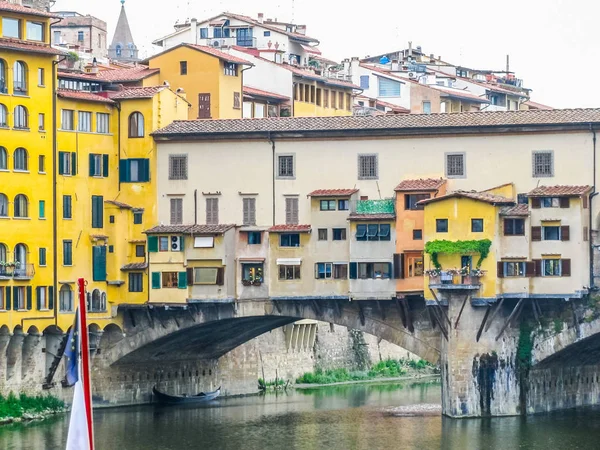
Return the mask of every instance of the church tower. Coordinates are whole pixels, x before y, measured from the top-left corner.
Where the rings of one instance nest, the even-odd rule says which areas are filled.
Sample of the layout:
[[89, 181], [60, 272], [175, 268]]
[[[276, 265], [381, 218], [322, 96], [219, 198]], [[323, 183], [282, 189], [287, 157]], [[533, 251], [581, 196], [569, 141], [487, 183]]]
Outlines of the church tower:
[[139, 61], [138, 54], [138, 49], [135, 45], [124, 6], [126, 0], [120, 0], [122, 5], [121, 10], [111, 45], [109, 46], [108, 53], [109, 58], [113, 60], [125, 62], [135, 62]]

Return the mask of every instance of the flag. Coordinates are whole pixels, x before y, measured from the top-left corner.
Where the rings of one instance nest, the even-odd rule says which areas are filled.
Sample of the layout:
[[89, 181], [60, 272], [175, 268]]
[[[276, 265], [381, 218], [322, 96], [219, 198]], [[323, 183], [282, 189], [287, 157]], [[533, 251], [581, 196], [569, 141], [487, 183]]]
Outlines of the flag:
[[66, 358], [66, 386], [73, 386], [79, 379], [79, 321], [78, 317], [80, 312], [76, 311], [74, 324], [72, 326], [68, 336], [64, 354]]
[[73, 401], [72, 403], [66, 450], [86, 450], [90, 449], [88, 424], [86, 407], [84, 397], [84, 391], [82, 381], [78, 379], [75, 384]]

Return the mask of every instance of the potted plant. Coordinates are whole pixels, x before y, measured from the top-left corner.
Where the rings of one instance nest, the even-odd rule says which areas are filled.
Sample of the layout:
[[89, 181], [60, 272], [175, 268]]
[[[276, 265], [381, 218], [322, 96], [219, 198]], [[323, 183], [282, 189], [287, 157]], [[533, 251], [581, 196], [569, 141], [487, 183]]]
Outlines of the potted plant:
[[256, 286], [260, 286], [261, 285], [263, 280], [262, 274], [262, 270], [259, 266], [259, 268], [257, 268], [254, 276], [252, 280], [252, 284]]
[[242, 279], [242, 282], [243, 286], [250, 286], [252, 285], [252, 281], [248, 279]]

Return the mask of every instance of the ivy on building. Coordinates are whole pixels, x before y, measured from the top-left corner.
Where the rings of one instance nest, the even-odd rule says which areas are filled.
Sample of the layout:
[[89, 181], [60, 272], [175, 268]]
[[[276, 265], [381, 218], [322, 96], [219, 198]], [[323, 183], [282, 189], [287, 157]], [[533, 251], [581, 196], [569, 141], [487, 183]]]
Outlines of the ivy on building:
[[430, 241], [425, 244], [425, 252], [431, 256], [431, 261], [436, 269], [442, 269], [438, 259], [438, 254], [460, 254], [477, 253], [481, 256], [477, 262], [476, 267], [479, 269], [484, 259], [488, 256], [492, 242], [488, 239], [483, 239], [481, 240], [460, 240], [456, 241], [440, 240], [436, 240]]

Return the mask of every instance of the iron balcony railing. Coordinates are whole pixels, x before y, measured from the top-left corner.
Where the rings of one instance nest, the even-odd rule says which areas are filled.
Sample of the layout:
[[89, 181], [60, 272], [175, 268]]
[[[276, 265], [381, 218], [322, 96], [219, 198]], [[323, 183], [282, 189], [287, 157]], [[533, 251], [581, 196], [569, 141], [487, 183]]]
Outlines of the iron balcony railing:
[[484, 274], [478, 271], [479, 272], [472, 271], [466, 274], [463, 274], [457, 271], [443, 271], [443, 270], [429, 275], [429, 285], [441, 288], [446, 287], [451, 288], [454, 286], [479, 286], [481, 283], [481, 278]]
[[19, 266], [7, 267], [12, 275], [13, 278], [20, 279], [30, 279], [34, 277], [35, 272], [33, 264], [20, 264]]

